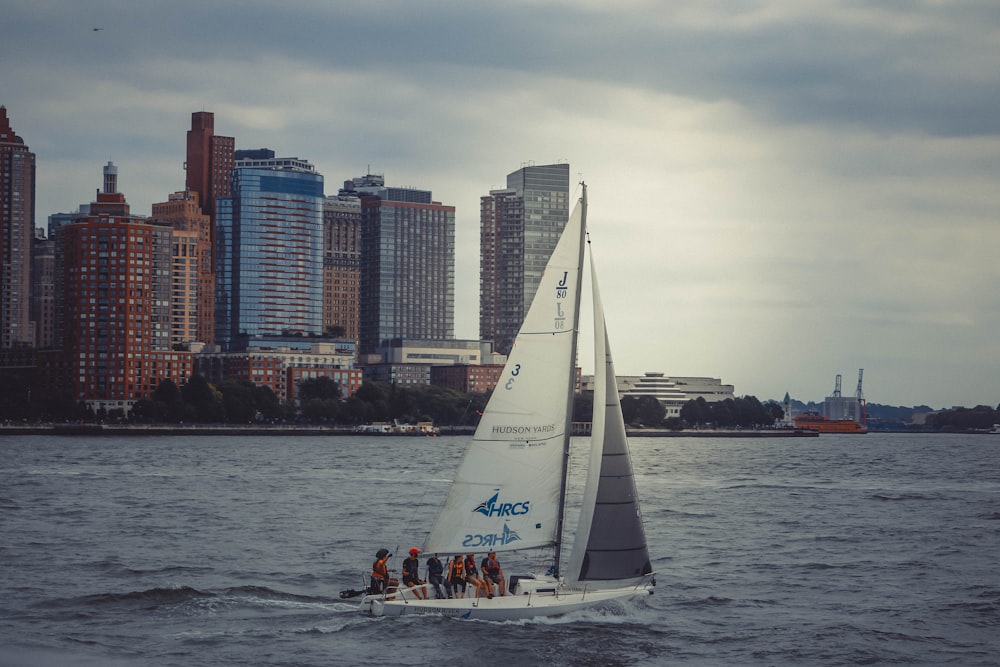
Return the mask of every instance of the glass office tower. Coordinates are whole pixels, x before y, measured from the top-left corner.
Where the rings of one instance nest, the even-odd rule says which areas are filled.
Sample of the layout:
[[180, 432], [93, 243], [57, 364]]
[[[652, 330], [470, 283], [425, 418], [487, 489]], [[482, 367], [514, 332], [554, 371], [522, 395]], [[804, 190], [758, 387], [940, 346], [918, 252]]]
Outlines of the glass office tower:
[[494, 190], [487, 196], [481, 197], [480, 246], [480, 339], [493, 342], [494, 352], [508, 354], [536, 291], [543, 271], [568, 219], [569, 213], [569, 163], [527, 166], [507, 175], [507, 189]]
[[309, 162], [295, 158], [273, 158], [273, 152], [266, 151], [239, 152], [231, 181], [231, 197], [217, 199], [216, 275], [216, 341], [222, 350], [242, 350], [251, 340], [273, 336], [322, 336], [323, 242], [323, 178]]
[[454, 338], [455, 207], [433, 201], [431, 191], [408, 188], [385, 187], [383, 176], [369, 174], [345, 183], [344, 193], [354, 193], [361, 198], [361, 265], [360, 346], [362, 354], [374, 353], [388, 345], [394, 339], [429, 340], [445, 340]]

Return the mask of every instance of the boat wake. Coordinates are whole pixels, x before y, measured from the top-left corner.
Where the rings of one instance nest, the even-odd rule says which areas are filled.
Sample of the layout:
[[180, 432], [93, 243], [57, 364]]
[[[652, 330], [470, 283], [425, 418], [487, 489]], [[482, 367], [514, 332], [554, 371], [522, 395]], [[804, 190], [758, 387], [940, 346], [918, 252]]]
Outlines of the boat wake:
[[239, 608], [253, 608], [274, 610], [287, 609], [320, 609], [337, 611], [356, 612], [356, 605], [345, 604], [334, 598], [304, 595], [280, 591], [264, 586], [247, 585], [225, 588], [217, 591], [201, 590], [190, 586], [158, 587], [138, 591], [100, 593], [81, 597], [51, 600], [40, 604], [39, 606], [52, 609], [65, 608], [98, 608], [105, 612], [131, 612], [137, 610], [162, 612], [199, 613]]

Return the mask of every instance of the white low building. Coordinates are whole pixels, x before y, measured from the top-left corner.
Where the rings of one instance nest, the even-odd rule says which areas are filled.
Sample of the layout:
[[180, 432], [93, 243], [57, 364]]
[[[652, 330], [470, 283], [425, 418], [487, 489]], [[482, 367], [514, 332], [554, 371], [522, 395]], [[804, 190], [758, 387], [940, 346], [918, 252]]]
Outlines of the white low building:
[[[679, 417], [681, 409], [686, 402], [700, 397], [709, 402], [717, 402], [734, 398], [734, 385], [723, 384], [721, 379], [705, 377], [673, 377], [657, 372], [648, 372], [641, 376], [616, 376], [620, 397], [630, 396], [637, 398], [644, 396], [651, 396], [657, 399], [666, 410], [666, 418]], [[583, 381], [583, 391], [593, 390], [593, 376], [584, 376]]]

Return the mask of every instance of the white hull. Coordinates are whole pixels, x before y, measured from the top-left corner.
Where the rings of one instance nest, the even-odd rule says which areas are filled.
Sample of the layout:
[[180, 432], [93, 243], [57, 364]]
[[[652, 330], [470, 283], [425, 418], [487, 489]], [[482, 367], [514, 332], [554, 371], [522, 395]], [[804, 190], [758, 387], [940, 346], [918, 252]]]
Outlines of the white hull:
[[571, 589], [560, 586], [539, 591], [488, 598], [437, 599], [421, 600], [408, 590], [393, 592], [386, 595], [366, 595], [361, 602], [361, 611], [372, 616], [397, 616], [420, 614], [435, 614], [454, 618], [499, 621], [508, 621], [560, 615], [579, 610], [602, 606], [610, 603], [623, 602], [652, 594], [652, 585], [644, 583], [639, 585], [616, 588], [596, 589]]

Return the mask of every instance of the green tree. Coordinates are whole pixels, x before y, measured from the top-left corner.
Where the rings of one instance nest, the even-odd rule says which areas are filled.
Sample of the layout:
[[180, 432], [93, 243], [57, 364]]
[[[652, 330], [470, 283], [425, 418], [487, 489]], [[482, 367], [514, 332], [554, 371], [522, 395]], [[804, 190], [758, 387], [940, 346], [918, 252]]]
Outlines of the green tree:
[[341, 398], [341, 388], [335, 381], [328, 377], [311, 378], [303, 381], [299, 383], [296, 389], [296, 395], [300, 401], [312, 399], [318, 399], [325, 400], [332, 399], [336, 400]]
[[620, 401], [624, 423], [628, 425], [637, 423], [639, 412], [639, 399], [633, 396], [623, 396]]
[[695, 399], [687, 401], [681, 408], [679, 415], [680, 419], [686, 424], [690, 426], [699, 426], [707, 424], [711, 418], [711, 414], [706, 400], [700, 396]]
[[221, 393], [202, 376], [195, 373], [182, 387], [181, 392], [184, 402], [195, 409], [194, 421], [206, 423], [216, 423], [225, 421], [226, 416]]
[[222, 400], [225, 411], [225, 418], [228, 423], [239, 424], [251, 423], [254, 419], [257, 412], [254, 394], [254, 385], [247, 381], [240, 381], [226, 380], [219, 384], [218, 389], [222, 395]]
[[182, 421], [183, 411], [183, 399], [180, 391], [172, 379], [163, 379], [158, 384], [151, 397], [153, 404], [153, 416], [155, 421], [172, 422]]
[[365, 381], [354, 395], [357, 399], [367, 404], [368, 408], [366, 412], [370, 415], [366, 421], [388, 421], [395, 417], [390, 410], [391, 386], [385, 383], [373, 381]]
[[637, 423], [647, 427], [655, 427], [661, 425], [666, 414], [666, 410], [662, 404], [654, 397], [650, 396], [641, 396], [638, 401], [636, 415]]

